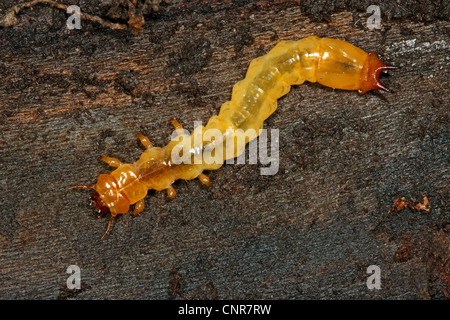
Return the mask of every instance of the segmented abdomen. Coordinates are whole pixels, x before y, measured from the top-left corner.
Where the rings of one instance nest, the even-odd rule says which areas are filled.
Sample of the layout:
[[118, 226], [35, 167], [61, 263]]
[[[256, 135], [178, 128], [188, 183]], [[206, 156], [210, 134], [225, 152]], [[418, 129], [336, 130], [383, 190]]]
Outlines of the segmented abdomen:
[[263, 128], [263, 123], [276, 109], [278, 99], [289, 92], [291, 85], [297, 85], [301, 84], [306, 80], [315, 81], [315, 72], [318, 60], [318, 55], [310, 55], [310, 52], [316, 52], [320, 38], [315, 37], [311, 37], [296, 41], [281, 41], [266, 55], [253, 60], [250, 64], [245, 79], [237, 83], [233, 88], [231, 100], [222, 106], [218, 116], [219, 120], [238, 129], [246, 130], [251, 129], [259, 130]]
[[289, 92], [291, 85], [298, 85], [307, 80], [315, 83], [317, 65], [319, 58], [317, 53], [320, 39], [313, 36], [297, 41], [281, 41], [267, 54], [253, 60], [250, 64], [245, 78], [233, 86], [231, 100], [223, 104], [218, 115], [212, 117], [205, 127], [197, 127], [191, 136], [186, 136], [185, 139], [191, 139], [192, 153], [196, 150], [203, 150], [214, 147], [218, 149], [222, 148], [202, 140], [203, 146], [199, 146], [193, 139], [195, 134], [202, 135], [206, 131], [213, 129], [218, 130], [228, 139], [223, 138], [223, 157], [214, 163], [208, 163], [204, 161], [200, 164], [183, 165], [178, 169], [181, 179], [191, 179], [199, 174], [204, 170], [214, 170], [220, 168], [225, 160], [237, 157], [244, 151], [245, 144], [226, 143], [226, 141], [236, 141], [243, 138], [247, 142], [257, 137], [263, 127], [263, 122], [277, 109], [277, 100]]

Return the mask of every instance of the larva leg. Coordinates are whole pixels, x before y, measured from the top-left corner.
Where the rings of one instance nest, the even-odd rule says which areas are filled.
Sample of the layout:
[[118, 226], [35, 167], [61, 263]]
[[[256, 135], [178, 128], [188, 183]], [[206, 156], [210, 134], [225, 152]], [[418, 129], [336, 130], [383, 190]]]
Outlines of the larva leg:
[[183, 126], [175, 119], [173, 118], [169, 120], [171, 121], [171, 122], [174, 127], [177, 134], [177, 135], [181, 135], [184, 133], [184, 129]]
[[169, 199], [171, 199], [175, 198], [176, 194], [176, 192], [174, 188], [172, 187], [174, 186], [170, 186], [166, 189]]
[[212, 185], [211, 184], [209, 177], [202, 173], [198, 176], [198, 178], [204, 185], [208, 186]]
[[113, 220], [115, 216], [112, 215], [109, 220], [108, 223], [107, 229], [106, 230], [104, 234], [101, 238], [102, 240], [110, 230], [111, 229]]
[[137, 216], [139, 213], [143, 211], [145, 206], [145, 202], [144, 199], [142, 199], [137, 202], [136, 203], [134, 209], [132, 213], [133, 216]]
[[153, 147], [153, 145], [151, 143], [149, 138], [139, 133], [137, 135], [136, 133], [136, 138], [140, 140], [140, 141], [144, 146], [147, 149]]
[[116, 168], [123, 164], [122, 163], [122, 162], [116, 158], [112, 157], [101, 156], [100, 159], [102, 161], [111, 166]]

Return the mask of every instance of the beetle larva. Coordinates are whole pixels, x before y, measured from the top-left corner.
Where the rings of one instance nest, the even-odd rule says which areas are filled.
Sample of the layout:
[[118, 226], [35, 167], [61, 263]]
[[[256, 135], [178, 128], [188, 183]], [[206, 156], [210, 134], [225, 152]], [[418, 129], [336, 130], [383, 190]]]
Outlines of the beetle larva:
[[[90, 198], [100, 216], [110, 212], [111, 216], [104, 236], [109, 232], [114, 217], [129, 212], [130, 206], [134, 204], [132, 214], [136, 215], [144, 209], [144, 199], [149, 189], [166, 190], [170, 199], [176, 196], [172, 184], [179, 179], [190, 180], [198, 177], [205, 186], [210, 184], [209, 178], [202, 171], [219, 169], [227, 159], [239, 156], [243, 151], [243, 147], [236, 147], [230, 140], [245, 138], [244, 144], [258, 136], [264, 121], [277, 109], [277, 99], [288, 93], [292, 85], [299, 85], [306, 81], [319, 83], [332, 88], [357, 91], [362, 94], [375, 89], [390, 91], [378, 81], [381, 71], [396, 68], [380, 61], [373, 52], [367, 53], [345, 41], [311, 36], [297, 41], [281, 41], [267, 54], [251, 61], [245, 78], [233, 87], [231, 100], [223, 104], [218, 115], [212, 117], [206, 126], [197, 126], [191, 135], [182, 134], [182, 127], [175, 119], [171, 120], [179, 136], [173, 139], [164, 147], [154, 147], [148, 138], [140, 134], [136, 136], [146, 148], [139, 160], [131, 164], [125, 164], [115, 158], [101, 157], [102, 160], [116, 169], [109, 174], [100, 175], [96, 184], [90, 186], [84, 185], [73, 188], [94, 189], [96, 193]], [[175, 148], [184, 144], [189, 146], [183, 157], [195, 160], [204, 151], [221, 145], [225, 151], [213, 161], [196, 161], [178, 162], [179, 158], [173, 156]], [[219, 131], [223, 139], [206, 139], [203, 134], [212, 129]], [[243, 137], [245, 131], [254, 133]], [[194, 136], [204, 137], [196, 140]]]

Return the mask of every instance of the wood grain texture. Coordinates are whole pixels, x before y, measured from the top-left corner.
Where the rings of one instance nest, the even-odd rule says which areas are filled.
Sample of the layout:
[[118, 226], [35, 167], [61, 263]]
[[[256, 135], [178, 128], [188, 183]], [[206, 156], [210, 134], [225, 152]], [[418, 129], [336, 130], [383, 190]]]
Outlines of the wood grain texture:
[[[411, 20], [410, 13], [382, 20], [382, 30], [369, 31], [364, 24], [368, 16], [360, 7], [339, 8], [320, 19], [293, 1], [267, 5], [263, 0], [254, 6], [220, 3], [206, 9], [200, 1], [189, 5], [179, 1], [148, 17], [142, 34], [108, 30], [90, 22], [82, 22], [82, 30], [66, 31], [64, 13], [44, 6], [21, 13], [17, 26], [0, 29], [0, 257], [1, 299], [118, 299], [223, 299], [238, 298], [271, 299], [443, 299], [449, 290], [449, 146], [448, 22], [435, 15], [425, 21]], [[265, 128], [280, 130], [280, 169], [275, 176], [260, 176], [261, 164], [230, 165], [208, 173], [213, 186], [207, 188], [197, 181], [176, 181], [177, 198], [169, 201], [165, 193], [149, 192], [145, 210], [137, 217], [126, 215], [116, 220], [110, 234], [100, 242], [107, 220], [97, 220], [87, 203], [88, 193], [68, 189], [72, 185], [94, 183], [99, 174], [111, 170], [98, 160], [101, 155], [111, 156], [133, 163], [143, 150], [134, 136], [139, 132], [150, 137], [154, 145], [166, 145], [173, 130], [169, 121], [173, 116], [191, 132], [195, 121], [207, 122], [230, 97], [232, 86], [244, 77], [249, 61], [268, 52], [279, 40], [295, 40], [311, 35], [343, 39], [367, 51], [375, 51], [385, 61], [402, 68], [381, 80], [396, 93], [366, 94], [334, 90], [315, 84], [300, 85], [280, 100], [277, 112], [265, 122]], [[394, 201], [401, 196], [418, 199], [427, 196], [432, 208], [429, 214], [406, 209], [397, 214], [386, 215]], [[81, 267], [82, 289], [74, 292], [65, 288], [69, 264]], [[377, 264], [382, 270], [382, 290], [368, 290], [366, 268]], [[5, 1], [0, 8], [4, 11], [12, 1]]]

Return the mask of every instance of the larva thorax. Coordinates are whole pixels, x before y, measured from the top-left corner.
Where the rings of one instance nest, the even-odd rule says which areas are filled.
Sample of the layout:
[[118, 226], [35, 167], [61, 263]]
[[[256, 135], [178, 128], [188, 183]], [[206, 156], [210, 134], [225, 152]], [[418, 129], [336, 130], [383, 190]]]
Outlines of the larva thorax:
[[209, 127], [220, 127], [222, 123], [222, 129], [231, 127], [246, 130], [251, 128], [258, 130], [262, 128], [264, 120], [268, 118], [277, 108], [277, 99], [288, 93], [292, 85], [299, 85], [305, 81], [317, 82], [330, 87], [349, 90], [355, 90], [361, 88], [361, 75], [369, 55], [362, 50], [344, 41], [312, 36], [298, 41], [281, 41], [266, 55], [253, 60], [250, 64], [245, 78], [233, 87], [231, 100], [222, 105], [217, 119], [212, 118], [212, 123]]

